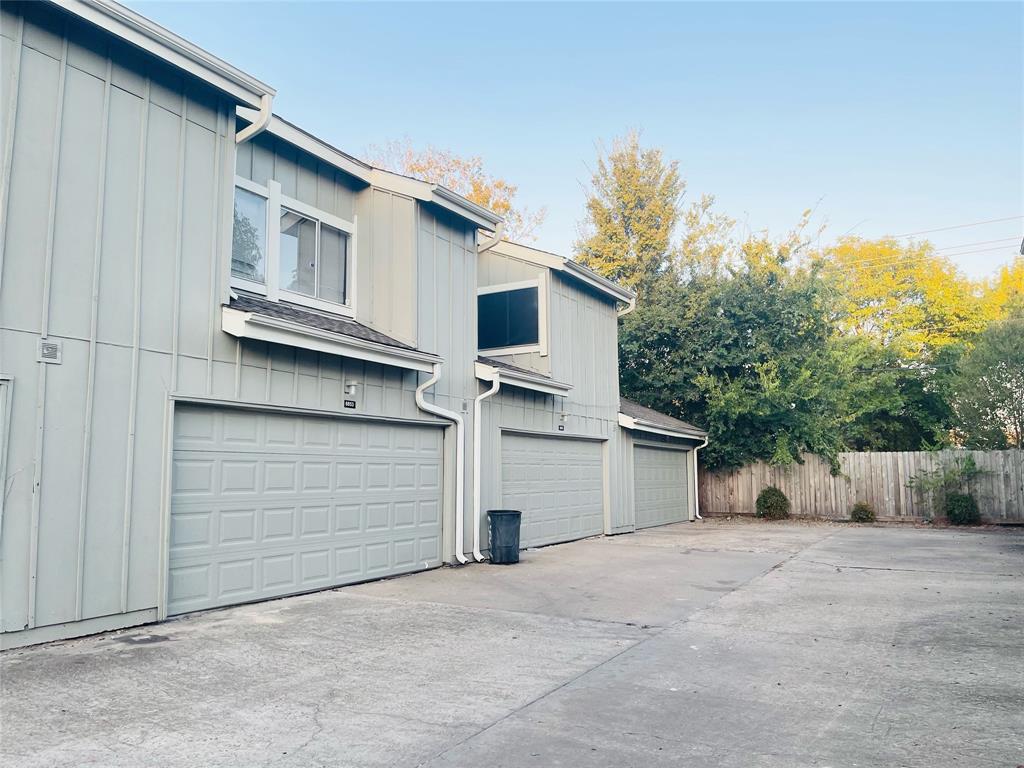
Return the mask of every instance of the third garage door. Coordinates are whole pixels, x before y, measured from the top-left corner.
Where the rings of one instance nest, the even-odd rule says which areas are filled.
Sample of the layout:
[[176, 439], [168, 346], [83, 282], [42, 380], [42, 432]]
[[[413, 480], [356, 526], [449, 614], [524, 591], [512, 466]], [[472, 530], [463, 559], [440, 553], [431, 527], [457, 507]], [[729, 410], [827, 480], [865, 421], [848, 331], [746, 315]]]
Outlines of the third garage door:
[[688, 490], [687, 451], [642, 446], [634, 446], [636, 529], [683, 521], [688, 519]]
[[521, 510], [523, 514], [521, 544], [524, 548], [573, 540], [602, 533], [604, 528], [602, 450], [600, 442], [508, 434], [502, 435], [502, 491], [504, 508]]

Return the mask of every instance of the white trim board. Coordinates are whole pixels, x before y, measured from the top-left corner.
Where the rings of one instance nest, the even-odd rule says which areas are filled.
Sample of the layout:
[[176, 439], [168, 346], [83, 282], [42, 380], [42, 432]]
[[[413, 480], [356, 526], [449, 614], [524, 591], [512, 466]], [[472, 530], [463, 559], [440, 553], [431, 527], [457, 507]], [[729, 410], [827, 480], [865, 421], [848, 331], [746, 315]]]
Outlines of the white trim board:
[[415, 350], [411, 350], [368, 341], [270, 316], [222, 307], [222, 328], [226, 333], [239, 338], [248, 338], [383, 364], [423, 372], [433, 372], [434, 365], [444, 361], [439, 356]]
[[687, 432], [654, 425], [648, 422], [641, 421], [620, 412], [618, 415], [618, 422], [621, 427], [631, 430], [663, 435], [672, 437], [696, 440], [704, 440], [707, 435]]
[[238, 103], [258, 108], [264, 95], [274, 96], [276, 92], [273, 88], [139, 14], [111, 0], [49, 0], [52, 4], [173, 66], [211, 85], [236, 99]]
[[[493, 382], [496, 378], [502, 383], [556, 396], [565, 396], [573, 389], [572, 385], [554, 380], [538, 375], [533, 375], [475, 361], [475, 375], [478, 380], [489, 382]], [[560, 436], [565, 433], [556, 433]]]

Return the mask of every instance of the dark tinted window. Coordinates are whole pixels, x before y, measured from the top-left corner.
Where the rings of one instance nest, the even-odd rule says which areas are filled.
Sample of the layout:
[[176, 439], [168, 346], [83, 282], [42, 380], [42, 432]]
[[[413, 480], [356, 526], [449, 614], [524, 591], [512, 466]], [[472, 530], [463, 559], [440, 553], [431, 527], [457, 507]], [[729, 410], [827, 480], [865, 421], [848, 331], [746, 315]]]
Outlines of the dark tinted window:
[[478, 295], [478, 345], [480, 349], [490, 349], [539, 343], [538, 289], [533, 287]]

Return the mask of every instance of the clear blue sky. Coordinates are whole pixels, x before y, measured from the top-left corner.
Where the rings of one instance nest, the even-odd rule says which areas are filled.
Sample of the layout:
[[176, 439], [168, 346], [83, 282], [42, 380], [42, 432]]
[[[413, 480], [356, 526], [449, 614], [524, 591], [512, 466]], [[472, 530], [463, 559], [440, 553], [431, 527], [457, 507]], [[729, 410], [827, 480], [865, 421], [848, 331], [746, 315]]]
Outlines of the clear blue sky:
[[[275, 112], [358, 157], [370, 146], [401, 138], [484, 157], [487, 169], [518, 185], [520, 202], [549, 210], [536, 245], [569, 254], [583, 211], [583, 190], [599, 142], [639, 127], [645, 140], [680, 162], [690, 200], [706, 192], [716, 195], [721, 210], [753, 228], [784, 233], [806, 208], [816, 208], [816, 223], [827, 222], [826, 240], [849, 231], [865, 236], [913, 232], [1024, 214], [1024, 5], [1017, 3], [767, 3], [591, 4], [419, 3], [202, 3], [132, 2], [135, 9], [277, 88]], [[983, 275], [1010, 259], [1019, 246], [1024, 219], [930, 234], [970, 275]], [[1015, 237], [1017, 244], [987, 242]]]

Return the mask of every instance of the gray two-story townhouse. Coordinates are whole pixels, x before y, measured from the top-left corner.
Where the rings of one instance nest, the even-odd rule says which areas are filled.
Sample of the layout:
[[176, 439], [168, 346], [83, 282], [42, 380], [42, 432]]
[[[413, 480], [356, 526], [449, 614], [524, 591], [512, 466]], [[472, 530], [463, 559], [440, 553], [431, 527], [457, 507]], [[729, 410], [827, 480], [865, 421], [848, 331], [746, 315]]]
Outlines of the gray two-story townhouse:
[[151, 622], [189, 612], [300, 593], [485, 557], [487, 508], [514, 507], [524, 511], [523, 544], [531, 546], [692, 518], [697, 452], [703, 432], [618, 399], [616, 316], [632, 307], [632, 294], [563, 258], [500, 241], [500, 218], [442, 187], [373, 168], [272, 114], [273, 89], [111, 0], [60, 0], [0, 5], [3, 163], [0, 210], [0, 644], [11, 647]]
[[504, 241], [482, 251], [478, 265], [478, 353], [475, 375], [487, 386], [478, 397], [477, 457], [480, 496], [473, 524], [482, 528], [487, 509], [505, 507], [523, 511], [521, 543], [531, 547], [693, 519], [699, 514], [696, 501], [696, 454], [707, 434], [693, 426], [620, 398], [618, 384], [617, 318], [635, 309], [635, 295], [563, 256]]

